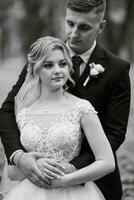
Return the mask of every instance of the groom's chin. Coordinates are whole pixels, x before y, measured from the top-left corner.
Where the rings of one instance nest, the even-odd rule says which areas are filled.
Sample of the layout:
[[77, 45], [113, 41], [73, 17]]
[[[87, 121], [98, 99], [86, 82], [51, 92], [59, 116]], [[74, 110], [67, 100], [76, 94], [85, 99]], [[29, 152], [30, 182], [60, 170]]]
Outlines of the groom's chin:
[[70, 43], [68, 43], [71, 50], [76, 54], [81, 54], [80, 51], [80, 45], [79, 45], [76, 43], [68, 42]]

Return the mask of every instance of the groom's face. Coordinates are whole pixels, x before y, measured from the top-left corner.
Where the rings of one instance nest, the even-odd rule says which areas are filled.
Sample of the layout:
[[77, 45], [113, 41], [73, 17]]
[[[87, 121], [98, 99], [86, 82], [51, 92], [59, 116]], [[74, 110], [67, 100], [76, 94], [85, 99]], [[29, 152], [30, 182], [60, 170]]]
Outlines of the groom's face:
[[72, 50], [73, 52], [77, 54], [81, 54], [85, 52], [91, 48], [93, 44], [101, 30], [100, 25], [100, 20], [98, 20], [98, 17], [94, 10], [87, 13], [79, 12], [73, 10], [69, 8], [68, 7], [66, 11], [65, 28], [65, 33], [66, 41], [68, 41], [69, 46]]

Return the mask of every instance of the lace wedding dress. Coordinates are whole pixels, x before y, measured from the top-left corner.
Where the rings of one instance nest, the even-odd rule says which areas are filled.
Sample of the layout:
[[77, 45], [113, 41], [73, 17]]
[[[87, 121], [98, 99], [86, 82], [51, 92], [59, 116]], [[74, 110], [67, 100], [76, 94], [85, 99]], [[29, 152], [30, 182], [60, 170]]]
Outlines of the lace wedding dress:
[[[49, 113], [45, 108], [41, 107], [36, 109], [33, 112], [26, 108], [20, 111], [17, 117], [17, 121], [21, 134], [21, 142], [24, 147], [27, 151], [31, 151], [44, 152], [46, 155], [46, 157], [50, 157], [55, 159], [57, 161], [62, 161], [69, 162], [79, 154], [83, 137], [83, 133], [81, 132], [80, 121], [83, 115], [87, 113], [96, 114], [96, 112], [89, 102], [83, 99], [79, 99], [68, 112], [62, 113]], [[8, 194], [5, 198], [5, 200], [25, 200], [29, 198], [33, 200], [56, 200], [54, 199], [63, 200], [104, 200], [104, 198], [97, 186], [92, 182], [87, 182], [84, 186], [80, 185], [72, 186], [64, 188], [52, 189], [48, 189], [40, 188], [31, 183], [28, 179], [24, 179], [16, 184]]]

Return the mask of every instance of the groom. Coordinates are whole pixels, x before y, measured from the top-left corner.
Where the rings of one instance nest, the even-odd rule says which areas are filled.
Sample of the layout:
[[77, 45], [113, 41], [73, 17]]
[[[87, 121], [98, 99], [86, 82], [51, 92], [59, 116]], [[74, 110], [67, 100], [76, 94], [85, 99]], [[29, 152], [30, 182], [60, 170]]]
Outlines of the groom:
[[[129, 112], [130, 102], [130, 89], [129, 70], [130, 66], [127, 62], [120, 59], [108, 51], [100, 47], [98, 43], [96, 43], [96, 39], [103, 29], [105, 25], [104, 17], [106, 4], [104, 0], [67, 0], [65, 31], [67, 45], [71, 55], [74, 66], [74, 78], [76, 82], [75, 88], [70, 88], [70, 91], [81, 98], [89, 100], [98, 112], [98, 115], [100, 119], [106, 135], [107, 136], [113, 150], [115, 156], [116, 168], [114, 172], [96, 181], [96, 183], [104, 195], [107, 200], [120, 200], [122, 196], [122, 187], [116, 157], [116, 151], [123, 142], [125, 138]], [[21, 145], [19, 138], [20, 134], [15, 121], [14, 108], [14, 96], [16, 95], [24, 81], [27, 71], [27, 66], [25, 66], [20, 76], [18, 81], [9, 94], [2, 107], [0, 113], [0, 132], [2, 141], [8, 161], [17, 164], [15, 160], [19, 159], [19, 165], [26, 177], [30, 179], [34, 183], [43, 181], [43, 178], [40, 173], [35, 160], [42, 156], [34, 155], [35, 156], [26, 153], [21, 160], [22, 150], [25, 151]], [[84, 139], [80, 155], [70, 162], [70, 167], [78, 169], [88, 165], [93, 162], [94, 158], [93, 154], [85, 138]]]

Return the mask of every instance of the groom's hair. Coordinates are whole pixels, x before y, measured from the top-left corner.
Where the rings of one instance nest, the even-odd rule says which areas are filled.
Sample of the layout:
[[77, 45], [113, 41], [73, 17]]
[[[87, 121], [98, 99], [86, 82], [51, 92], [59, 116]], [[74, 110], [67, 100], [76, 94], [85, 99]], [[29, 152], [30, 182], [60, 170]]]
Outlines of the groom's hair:
[[105, 13], [106, 5], [106, 0], [67, 0], [66, 5], [66, 7], [78, 12], [82, 12], [87, 13], [93, 10], [94, 9], [96, 9], [96, 13], [98, 14], [101, 13]]

